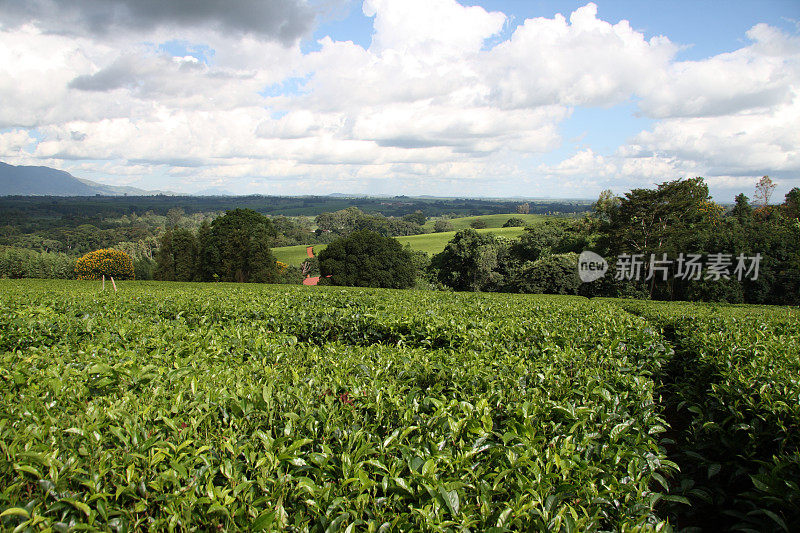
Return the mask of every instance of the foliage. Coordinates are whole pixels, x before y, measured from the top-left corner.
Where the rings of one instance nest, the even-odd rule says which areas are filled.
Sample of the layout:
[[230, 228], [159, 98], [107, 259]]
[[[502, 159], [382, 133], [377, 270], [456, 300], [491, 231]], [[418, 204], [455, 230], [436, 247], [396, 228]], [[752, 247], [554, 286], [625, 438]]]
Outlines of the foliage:
[[424, 233], [422, 226], [425, 222], [425, 215], [420, 211], [409, 214], [401, 218], [391, 218], [380, 215], [367, 214], [355, 207], [349, 207], [342, 210], [318, 215], [315, 220], [318, 228], [316, 231], [319, 236], [329, 233], [338, 236], [347, 236], [358, 230], [366, 230], [375, 232], [385, 236], [406, 236]]
[[616, 208], [611, 212], [608, 235], [609, 248], [616, 254], [624, 252], [645, 254], [648, 258], [651, 253], [659, 257], [663, 252], [675, 257], [678, 253], [693, 250], [706, 248], [703, 241], [713, 229], [704, 209], [710, 199], [708, 188], [701, 177], [662, 183], [655, 189], [635, 189], [625, 194]]
[[610, 188], [601, 192], [597, 200], [593, 205], [593, 217], [601, 223], [606, 224], [610, 222], [612, 216], [616, 209], [618, 209], [621, 202], [620, 198], [614, 195]]
[[786, 215], [790, 220], [797, 220], [800, 216], [800, 188], [794, 186], [785, 196], [784, 206]]
[[288, 265], [279, 261], [277, 262], [278, 272], [277, 283], [286, 284], [301, 284], [305, 276], [300, 267], [293, 265]]
[[521, 218], [515, 217], [513, 217], [508, 219], [503, 225], [503, 227], [524, 227], [526, 224], [525, 220]]
[[470, 223], [470, 227], [474, 228], [475, 229], [484, 229], [487, 227], [487, 223], [483, 220], [479, 219], [476, 219]]
[[135, 275], [132, 259], [125, 253], [117, 250], [109, 249], [101, 249], [86, 254], [77, 260], [75, 264], [75, 268], [76, 278], [80, 280], [98, 280], [104, 277], [113, 277], [119, 280], [134, 279]]
[[580, 232], [578, 221], [569, 219], [548, 219], [534, 226], [527, 227], [524, 234], [511, 246], [512, 255], [521, 261], [535, 261], [546, 255], [571, 252], [579, 252], [585, 247]]
[[578, 255], [573, 252], [563, 254], [547, 255], [536, 260], [526, 262], [509, 277], [505, 289], [513, 292], [576, 295], [581, 284], [577, 269]]
[[319, 254], [319, 268], [322, 276], [330, 276], [330, 280], [333, 285], [340, 285], [366, 287], [405, 288], [413, 286], [417, 274], [414, 268], [411, 253], [403, 248], [397, 240], [368, 230], [356, 230], [349, 235], [332, 242]]
[[663, 377], [662, 396], [677, 439], [674, 457], [682, 471], [673, 484], [673, 492], [691, 501], [692, 506], [668, 509], [687, 527], [693, 526], [708, 530], [791, 531], [800, 520], [800, 404], [796, 401], [800, 393], [800, 359], [800, 321], [796, 310], [768, 308], [629, 302], [624, 306], [664, 329], [678, 352]]
[[403, 216], [402, 220], [421, 226], [425, 224], [426, 220], [426, 216], [424, 214], [421, 210], [418, 210], [413, 213], [408, 214]]
[[75, 259], [63, 253], [47, 252], [40, 252], [32, 250], [9, 247], [0, 247], [0, 278], [38, 278], [61, 279], [71, 279], [75, 277]]
[[730, 215], [736, 218], [739, 223], [745, 223], [752, 217], [752, 209], [749, 203], [747, 196], [740, 192], [735, 198], [735, 207], [731, 210]]
[[154, 277], [159, 280], [182, 281], [193, 281], [199, 279], [198, 266], [198, 241], [194, 233], [189, 230], [181, 228], [171, 228], [165, 232], [161, 239], [159, 249], [156, 256], [157, 266], [154, 273]]
[[673, 352], [648, 322], [606, 303], [574, 298], [317, 288], [312, 299], [302, 287], [122, 283], [116, 297], [79, 282], [6, 282], [0, 291], [0, 475], [2, 528], [129, 530], [332, 530], [619, 531], [666, 530], [660, 511], [668, 481], [677, 473], [658, 442], [666, 427], [658, 411], [654, 378]]
[[502, 244], [492, 234], [481, 234], [472, 229], [458, 231], [441, 253], [434, 255], [431, 261], [432, 277], [444, 285], [459, 291], [487, 291], [496, 290], [502, 283], [502, 274], [498, 271], [504, 253]]
[[445, 232], [453, 231], [453, 227], [451, 223], [444, 219], [440, 219], [442, 220], [437, 220], [434, 224], [434, 232], [438, 233]]
[[154, 271], [156, 267], [156, 263], [152, 260], [146, 257], [141, 257], [133, 260], [135, 279], [140, 280], [154, 280]]
[[276, 232], [270, 219], [250, 209], [235, 209], [212, 221], [210, 229], [210, 238], [206, 245], [214, 250], [202, 250], [200, 254], [209, 257], [213, 262], [206, 270], [218, 274], [221, 281], [240, 282], [273, 282], [277, 277], [276, 261], [270, 250], [271, 243], [276, 236]]

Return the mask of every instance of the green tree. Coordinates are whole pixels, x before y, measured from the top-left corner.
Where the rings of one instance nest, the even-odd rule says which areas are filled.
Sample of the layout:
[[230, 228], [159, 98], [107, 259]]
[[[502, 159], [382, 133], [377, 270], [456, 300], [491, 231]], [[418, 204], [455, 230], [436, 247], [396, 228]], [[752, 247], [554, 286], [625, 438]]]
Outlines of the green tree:
[[446, 220], [442, 219], [438, 220], [434, 223], [434, 232], [436, 233], [453, 231], [453, 227], [451, 223]]
[[413, 213], [402, 216], [402, 220], [416, 224], [421, 226], [425, 224], [426, 218], [424, 214], [421, 210], [418, 210]]
[[434, 277], [442, 284], [456, 290], [467, 291], [494, 291], [502, 284], [503, 276], [501, 270], [501, 263], [504, 256], [503, 245], [491, 234], [480, 234], [473, 229], [467, 229], [457, 232], [441, 253], [434, 255], [430, 262]]
[[255, 282], [266, 283], [276, 281], [278, 274], [276, 261], [270, 249], [276, 232], [269, 218], [250, 209], [235, 209], [216, 219], [211, 223], [211, 244], [215, 250], [214, 254], [204, 250], [210, 260], [216, 262], [209, 267], [204, 265], [204, 270], [217, 274], [222, 281], [241, 282]]
[[[712, 202], [707, 186], [702, 177], [665, 182], [652, 189], [634, 189], [621, 198], [619, 205], [611, 209], [602, 251], [618, 257], [621, 253], [640, 254], [646, 263], [652, 257], [660, 259], [666, 254], [668, 258], [676, 258], [681, 253], [698, 253], [725, 252], [730, 248], [726, 233], [721, 230], [720, 207]], [[654, 275], [649, 282], [649, 297], [674, 299], [684, 297], [688, 281], [677, 280], [671, 275], [665, 282]]]
[[483, 229], [487, 228], [487, 223], [482, 219], [476, 219], [476, 220], [471, 221], [470, 226], [475, 229]]
[[613, 211], [618, 208], [621, 202], [619, 197], [615, 196], [611, 190], [608, 189], [601, 192], [597, 200], [593, 205], [593, 217], [602, 224], [610, 222]]
[[524, 219], [517, 217], [514, 217], [510, 218], [504, 223], [502, 227], [506, 228], [507, 227], [524, 227], [526, 223]]
[[580, 220], [568, 219], [548, 218], [540, 223], [526, 228], [524, 233], [511, 247], [511, 251], [515, 258], [522, 262], [529, 261], [535, 261], [544, 256], [557, 253], [580, 252], [587, 247], [587, 233]]
[[750, 206], [748, 197], [742, 193], [740, 193], [735, 198], [735, 207], [731, 210], [730, 215], [736, 218], [740, 223], [744, 223], [750, 220], [752, 215], [752, 207]]
[[356, 230], [346, 237], [339, 238], [328, 245], [319, 255], [319, 268], [322, 276], [330, 276], [330, 282], [335, 285], [393, 288], [407, 288], [414, 285], [416, 274], [411, 254], [401, 246], [397, 240], [368, 230]]
[[693, 252], [698, 248], [690, 246], [707, 237], [707, 233], [713, 229], [704, 208], [711, 201], [708, 189], [702, 177], [661, 183], [656, 189], [633, 189], [622, 198], [619, 205], [610, 212], [610, 236], [615, 252], [641, 253], [645, 254], [666, 252], [675, 255], [680, 252]]
[[167, 281], [193, 281], [197, 280], [198, 250], [197, 238], [191, 231], [183, 228], [171, 228], [164, 233], [156, 258], [157, 265], [154, 274], [155, 279]]
[[328, 231], [340, 235], [347, 235], [356, 229], [358, 222], [365, 217], [364, 213], [356, 207], [350, 207], [338, 211], [320, 214], [315, 219], [318, 230], [324, 232]]
[[510, 277], [506, 289], [513, 292], [555, 294], [573, 295], [577, 294], [581, 283], [577, 270], [578, 256], [574, 251], [564, 254], [547, 255], [535, 261], [528, 261], [521, 265]]
[[785, 196], [784, 208], [786, 212], [787, 217], [792, 220], [797, 220], [800, 216], [800, 188], [794, 186]]
[[214, 275], [220, 276], [215, 269], [219, 267], [220, 262], [219, 251], [216, 244], [210, 223], [205, 219], [198, 229], [197, 234], [198, 252], [197, 256], [198, 262], [196, 270], [199, 281], [215, 281]]

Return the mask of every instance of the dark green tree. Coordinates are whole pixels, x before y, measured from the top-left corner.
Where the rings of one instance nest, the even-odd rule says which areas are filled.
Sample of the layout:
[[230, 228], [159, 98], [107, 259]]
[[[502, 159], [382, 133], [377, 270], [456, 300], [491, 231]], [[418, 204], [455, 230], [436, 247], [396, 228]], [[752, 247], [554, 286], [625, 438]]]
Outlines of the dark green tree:
[[513, 218], [510, 218], [504, 223], [502, 227], [506, 228], [507, 227], [524, 227], [526, 223], [524, 219], [516, 217], [511, 217]]
[[434, 223], [434, 232], [436, 233], [453, 231], [453, 227], [451, 223], [446, 220], [442, 219], [438, 220]]
[[578, 254], [571, 252], [564, 254], [547, 255], [535, 261], [526, 262], [513, 272], [509, 278], [506, 289], [512, 292], [576, 295], [581, 285], [577, 267], [578, 259]]
[[211, 223], [211, 243], [216, 250], [215, 254], [209, 253], [210, 258], [216, 261], [209, 270], [217, 274], [221, 281], [270, 283], [275, 281], [278, 275], [276, 261], [270, 250], [272, 243], [276, 236], [276, 232], [269, 218], [251, 209], [235, 209], [216, 219]]
[[424, 214], [421, 210], [418, 210], [413, 213], [402, 216], [402, 220], [421, 226], [425, 224], [426, 220], [426, 216]]
[[328, 231], [340, 235], [347, 235], [356, 229], [358, 222], [366, 216], [363, 212], [356, 207], [350, 207], [345, 209], [333, 212], [322, 213], [316, 217], [315, 221], [319, 231]]
[[441, 253], [434, 255], [431, 262], [432, 275], [442, 284], [453, 289], [463, 291], [493, 291], [502, 285], [503, 277], [501, 270], [505, 250], [503, 245], [491, 234], [480, 234], [473, 229], [466, 229], [458, 232]]
[[590, 243], [592, 232], [591, 225], [584, 219], [550, 218], [534, 225], [525, 228], [525, 233], [515, 242], [511, 246], [511, 253], [519, 262], [535, 261], [542, 257], [553, 254], [573, 252], [579, 253], [585, 249], [591, 248]]
[[205, 219], [198, 229], [197, 235], [198, 249], [198, 263], [196, 268], [197, 276], [200, 281], [215, 281], [214, 275], [220, 276], [215, 269], [218, 268], [220, 262], [219, 253], [212, 231], [211, 224]]
[[707, 186], [702, 178], [693, 178], [662, 183], [655, 189], [635, 189], [625, 194], [620, 203], [610, 214], [610, 238], [614, 252], [644, 253], [644, 254], [665, 252], [675, 255], [680, 252], [693, 252], [713, 229], [713, 221], [708, 218], [705, 208], [710, 204], [711, 200]]
[[330, 283], [336, 285], [393, 288], [407, 288], [414, 285], [416, 274], [411, 254], [401, 246], [397, 240], [368, 230], [356, 230], [346, 237], [339, 238], [328, 245], [319, 255], [319, 268], [322, 276], [330, 276]]
[[784, 208], [787, 216], [790, 220], [797, 220], [800, 216], [800, 188], [794, 186], [785, 196]]
[[171, 228], [165, 232], [161, 239], [159, 250], [156, 256], [157, 265], [154, 274], [155, 279], [169, 281], [195, 281], [197, 273], [198, 249], [196, 236], [190, 230], [179, 228]]
[[735, 197], [735, 206], [730, 212], [730, 216], [734, 217], [741, 223], [746, 223], [752, 218], [752, 208], [750, 205], [748, 197], [745, 194], [741, 193]]
[[[661, 259], [665, 253], [670, 258], [676, 258], [681, 253], [698, 253], [725, 252], [730, 248], [726, 235], [721, 230], [720, 207], [711, 201], [708, 189], [703, 178], [684, 179], [662, 183], [655, 189], [634, 189], [621, 198], [619, 205], [612, 208], [604, 242], [607, 248], [603, 250], [614, 257], [624, 253], [641, 254], [644, 261], [648, 261], [651, 256]], [[649, 282], [649, 293], [651, 297], [671, 299], [685, 297], [687, 283], [669, 276], [666, 282], [654, 275]]]
[[487, 224], [485, 220], [479, 219], [475, 219], [477, 220], [473, 220], [470, 224], [470, 228], [471, 227], [475, 229], [483, 229], [487, 228]]

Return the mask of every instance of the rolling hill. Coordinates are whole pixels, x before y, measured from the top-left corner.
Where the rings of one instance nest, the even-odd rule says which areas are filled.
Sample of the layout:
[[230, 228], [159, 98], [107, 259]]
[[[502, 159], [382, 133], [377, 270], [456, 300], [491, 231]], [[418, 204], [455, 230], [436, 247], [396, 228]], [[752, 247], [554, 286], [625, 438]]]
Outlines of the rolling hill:
[[[423, 251], [431, 255], [441, 252], [447, 244], [455, 235], [455, 231], [434, 233], [396, 237], [402, 245], [409, 245], [413, 251]], [[306, 245], [289, 246], [272, 248], [272, 252], [279, 261], [292, 265], [300, 265], [306, 258]], [[524, 228], [517, 227], [505, 228], [497, 227], [476, 230], [480, 233], [491, 233], [497, 236], [512, 239], [518, 238], [525, 232]], [[327, 245], [323, 244], [313, 245], [314, 254], [318, 255]], [[508, 215], [500, 215], [507, 220]], [[470, 217], [474, 218], [486, 218], [484, 217]]]
[[159, 194], [161, 191], [148, 191], [132, 187], [105, 185], [84, 179], [78, 178], [64, 171], [42, 166], [16, 166], [0, 162], [0, 196], [89, 196], [102, 195], [106, 196], [139, 195], [148, 195]]

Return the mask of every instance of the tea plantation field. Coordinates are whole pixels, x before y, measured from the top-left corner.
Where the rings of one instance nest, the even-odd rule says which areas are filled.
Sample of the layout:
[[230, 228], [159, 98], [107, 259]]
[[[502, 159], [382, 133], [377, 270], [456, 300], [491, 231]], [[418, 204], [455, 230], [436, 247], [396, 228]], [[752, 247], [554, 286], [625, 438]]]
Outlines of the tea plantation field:
[[100, 292], [98, 282], [0, 280], [0, 530], [203, 531], [666, 531], [693, 527], [796, 531], [800, 506], [800, 318], [792, 309], [658, 303], [545, 296], [423, 292], [291, 286], [120, 282], [118, 293]]

